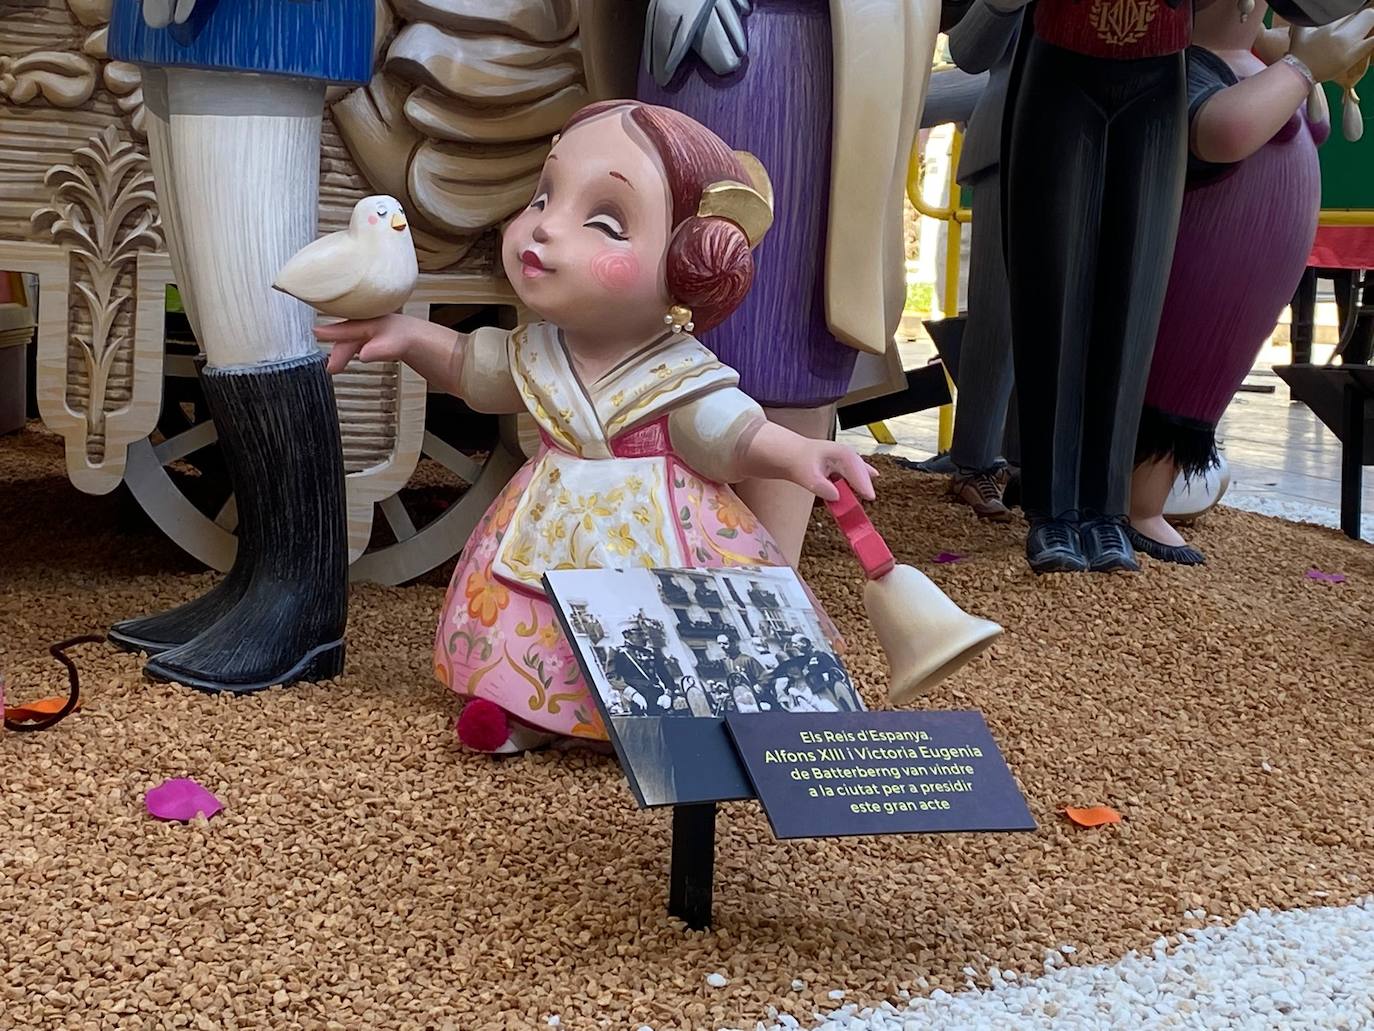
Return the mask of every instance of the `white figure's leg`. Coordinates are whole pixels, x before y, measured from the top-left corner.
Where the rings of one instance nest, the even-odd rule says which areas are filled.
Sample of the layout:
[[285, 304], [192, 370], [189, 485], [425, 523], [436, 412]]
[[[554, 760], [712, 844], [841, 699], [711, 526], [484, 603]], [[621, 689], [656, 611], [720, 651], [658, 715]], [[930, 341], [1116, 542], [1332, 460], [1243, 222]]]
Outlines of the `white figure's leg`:
[[328, 679], [342, 671], [347, 610], [347, 551], [342, 446], [333, 386], [311, 332], [313, 313], [307, 306], [270, 287], [283, 263], [315, 237], [324, 84], [271, 76], [169, 69], [150, 75], [151, 152], [171, 254], [191, 322], [207, 358], [199, 380], [217, 433], [239, 512], [238, 551], [230, 573], [204, 596], [168, 612], [123, 622], [110, 629], [112, 642], [155, 655], [144, 668], [147, 676], [208, 690], [246, 693], [296, 681]]
[[150, 92], [150, 143], [160, 201], [180, 288], [209, 367], [248, 365], [304, 356], [315, 352], [312, 311], [303, 303], [272, 289], [271, 283], [287, 259], [316, 237], [321, 123], [325, 83], [274, 76], [168, 68], [151, 78], [164, 80]]
[[184, 236], [177, 210], [179, 194], [174, 182], [174, 170], [169, 149], [169, 129], [167, 121], [167, 86], [165, 69], [144, 68], [142, 73], [149, 155], [154, 177], [160, 217], [173, 271], [186, 315], [194, 334], [200, 340], [200, 329], [193, 299], [190, 295], [184, 257]]

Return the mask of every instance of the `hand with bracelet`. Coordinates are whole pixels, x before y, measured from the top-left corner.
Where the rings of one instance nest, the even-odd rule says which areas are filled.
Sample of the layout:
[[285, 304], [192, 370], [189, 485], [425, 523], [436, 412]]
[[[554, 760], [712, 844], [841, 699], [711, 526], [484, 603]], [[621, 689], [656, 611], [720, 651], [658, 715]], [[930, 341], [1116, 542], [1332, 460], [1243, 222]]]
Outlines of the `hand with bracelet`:
[[[1374, 39], [1367, 38], [1374, 29], [1374, 10], [1363, 10], [1331, 25], [1310, 29], [1291, 27], [1289, 52], [1267, 68], [1218, 93], [1204, 103], [1191, 123], [1190, 144], [1193, 153], [1204, 161], [1220, 164], [1238, 163], [1258, 151], [1278, 132], [1304, 100], [1321, 92], [1319, 84], [1338, 75], [1374, 50]], [[1320, 103], [1309, 109], [1309, 121], [1325, 120], [1324, 94]]]

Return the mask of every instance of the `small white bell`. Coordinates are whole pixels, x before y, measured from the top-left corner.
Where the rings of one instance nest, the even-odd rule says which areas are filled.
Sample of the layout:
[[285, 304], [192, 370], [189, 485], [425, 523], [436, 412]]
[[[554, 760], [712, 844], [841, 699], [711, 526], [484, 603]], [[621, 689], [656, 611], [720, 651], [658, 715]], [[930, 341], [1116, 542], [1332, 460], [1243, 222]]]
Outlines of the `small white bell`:
[[928, 578], [914, 567], [896, 564], [891, 552], [868, 518], [846, 482], [838, 479], [832, 481], [841, 495], [837, 501], [826, 503], [868, 578], [864, 593], [864, 606], [888, 661], [890, 676], [889, 698], [895, 705], [910, 702], [974, 658], [1003, 633], [999, 625], [964, 612]]

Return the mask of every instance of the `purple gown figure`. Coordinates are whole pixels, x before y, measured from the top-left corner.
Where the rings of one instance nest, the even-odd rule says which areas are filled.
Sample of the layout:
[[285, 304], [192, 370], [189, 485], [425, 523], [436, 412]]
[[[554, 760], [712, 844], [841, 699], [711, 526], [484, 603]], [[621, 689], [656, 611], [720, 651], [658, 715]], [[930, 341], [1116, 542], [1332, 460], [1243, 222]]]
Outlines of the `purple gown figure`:
[[[1261, 150], [1235, 165], [1220, 166], [1193, 159], [1146, 397], [1137, 458], [1169, 456], [1184, 473], [1197, 474], [1216, 463], [1215, 428], [1296, 288], [1312, 246], [1318, 221], [1321, 178], [1316, 149], [1329, 135], [1329, 122], [1309, 123], [1304, 105], [1294, 112], [1280, 131]], [[1221, 58], [1198, 46], [1188, 52], [1194, 111], [1213, 92], [1241, 81]]]
[[733, 146], [754, 153], [769, 171], [774, 184], [775, 223], [761, 253], [754, 285], [746, 301], [726, 323], [703, 336], [703, 341], [721, 360], [741, 373], [740, 388], [765, 407], [811, 409], [835, 403], [847, 392], [858, 352], [835, 338], [827, 326], [824, 283], [832, 127], [832, 38], [829, 0], [755, 0], [748, 15], [737, 1], [727, 7], [724, 22], [707, 21], [701, 28], [699, 50], [656, 56], [651, 39], [639, 77], [639, 99], [677, 109], [712, 129]]
[[[1320, 209], [1320, 171], [1316, 149], [1330, 134], [1327, 120], [1309, 121], [1305, 102], [1291, 110], [1245, 110], [1249, 120], [1287, 117], [1271, 138], [1240, 160], [1214, 164], [1191, 153], [1178, 234], [1137, 437], [1129, 532], [1134, 547], [1158, 560], [1188, 565], [1202, 564], [1205, 555], [1185, 542], [1163, 517], [1165, 496], [1176, 475], [1195, 476], [1218, 464], [1215, 429], [1300, 280], [1313, 243]], [[1192, 46], [1187, 53], [1189, 112], [1196, 139], [1198, 117], [1212, 98], [1255, 75], [1289, 76], [1288, 68], [1267, 68], [1245, 49], [1259, 29], [1225, 17], [1219, 29], [1210, 23], [1228, 13], [1207, 13], [1197, 32], [1218, 50], [1231, 53], [1235, 66], [1206, 46]]]

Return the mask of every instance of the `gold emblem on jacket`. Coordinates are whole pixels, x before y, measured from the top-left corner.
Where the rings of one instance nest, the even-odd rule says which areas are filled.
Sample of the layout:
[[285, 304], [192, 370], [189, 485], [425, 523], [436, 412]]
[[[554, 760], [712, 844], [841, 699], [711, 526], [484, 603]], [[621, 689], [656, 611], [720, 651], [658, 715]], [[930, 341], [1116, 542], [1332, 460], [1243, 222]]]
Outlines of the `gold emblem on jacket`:
[[1089, 23], [1102, 41], [1111, 46], [1124, 46], [1136, 43], [1144, 37], [1157, 11], [1160, 0], [1094, 0], [1089, 16]]

